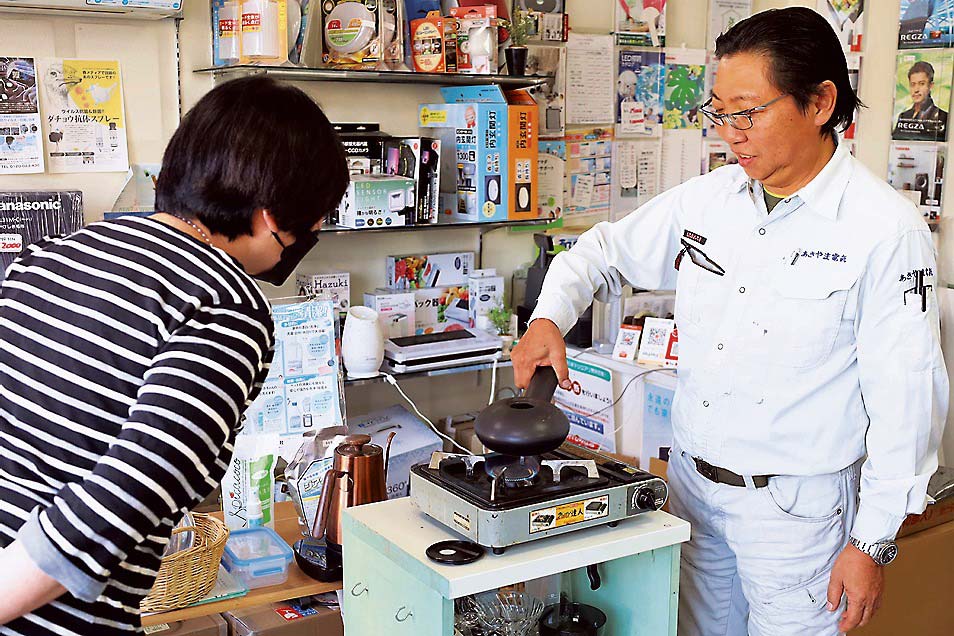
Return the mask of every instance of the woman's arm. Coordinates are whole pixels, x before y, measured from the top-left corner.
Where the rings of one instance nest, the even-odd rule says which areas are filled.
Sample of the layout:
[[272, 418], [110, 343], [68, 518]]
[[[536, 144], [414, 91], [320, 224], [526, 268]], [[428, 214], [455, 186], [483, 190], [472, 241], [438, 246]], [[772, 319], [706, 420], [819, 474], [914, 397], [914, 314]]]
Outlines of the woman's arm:
[[30, 558], [19, 541], [15, 541], [4, 549], [0, 549], [0, 625], [7, 623], [29, 612], [54, 600], [63, 594], [66, 590], [63, 586], [43, 572]]

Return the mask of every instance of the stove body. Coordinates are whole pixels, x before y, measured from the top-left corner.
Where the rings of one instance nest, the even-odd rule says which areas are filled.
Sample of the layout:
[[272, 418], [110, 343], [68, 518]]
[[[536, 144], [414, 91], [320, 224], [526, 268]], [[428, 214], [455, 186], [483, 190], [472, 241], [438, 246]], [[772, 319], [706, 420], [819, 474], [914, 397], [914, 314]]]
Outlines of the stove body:
[[498, 455], [468, 456], [435, 453], [430, 464], [418, 464], [411, 469], [411, 499], [424, 513], [471, 540], [498, 553], [509, 546], [603, 524], [615, 525], [622, 519], [661, 508], [668, 498], [668, 488], [664, 480], [614, 459], [567, 443], [558, 449], [540, 457], [542, 465], [534, 476], [508, 484], [500, 475], [492, 478], [484, 464], [502, 457]]

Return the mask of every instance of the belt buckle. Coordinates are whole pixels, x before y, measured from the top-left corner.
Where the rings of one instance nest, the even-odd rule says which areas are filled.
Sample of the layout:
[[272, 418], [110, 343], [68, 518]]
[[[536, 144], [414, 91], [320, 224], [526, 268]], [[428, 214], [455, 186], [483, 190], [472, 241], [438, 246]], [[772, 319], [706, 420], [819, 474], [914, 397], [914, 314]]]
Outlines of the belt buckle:
[[698, 458], [696, 462], [697, 471], [703, 476], [713, 482], [718, 483], [718, 472], [716, 467]]

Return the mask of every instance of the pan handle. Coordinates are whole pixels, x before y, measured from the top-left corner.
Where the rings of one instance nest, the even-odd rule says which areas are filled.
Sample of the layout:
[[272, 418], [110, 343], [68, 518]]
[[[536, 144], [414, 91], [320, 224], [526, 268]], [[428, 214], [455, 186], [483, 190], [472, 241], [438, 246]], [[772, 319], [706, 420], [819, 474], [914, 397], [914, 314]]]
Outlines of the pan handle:
[[535, 371], [529, 383], [526, 391], [523, 397], [548, 402], [551, 400], [558, 385], [558, 379], [556, 374], [552, 367], [548, 366], [539, 366]]

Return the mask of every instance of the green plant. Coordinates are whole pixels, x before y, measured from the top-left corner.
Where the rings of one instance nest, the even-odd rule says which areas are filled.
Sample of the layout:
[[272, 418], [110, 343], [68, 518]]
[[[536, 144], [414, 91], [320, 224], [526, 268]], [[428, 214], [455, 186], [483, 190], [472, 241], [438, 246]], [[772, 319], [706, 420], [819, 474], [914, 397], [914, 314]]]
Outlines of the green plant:
[[515, 10], [513, 13], [513, 18], [511, 22], [503, 21], [505, 28], [509, 29], [511, 37], [511, 46], [516, 46], [521, 47], [526, 45], [528, 38], [534, 27], [534, 20], [527, 11]]
[[489, 316], [491, 322], [500, 336], [510, 335], [512, 311], [507, 305], [502, 305], [490, 309]]

